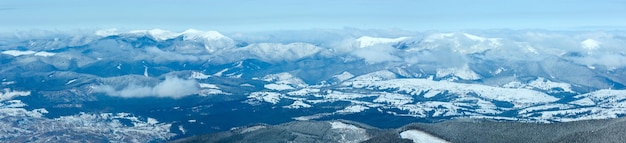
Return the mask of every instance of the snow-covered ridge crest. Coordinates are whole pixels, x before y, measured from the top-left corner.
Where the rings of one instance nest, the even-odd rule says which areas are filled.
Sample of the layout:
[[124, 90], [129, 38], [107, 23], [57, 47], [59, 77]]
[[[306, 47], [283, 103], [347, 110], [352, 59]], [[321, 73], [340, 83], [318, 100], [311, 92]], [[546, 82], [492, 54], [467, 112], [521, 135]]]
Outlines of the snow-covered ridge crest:
[[201, 31], [194, 29], [189, 29], [185, 31], [179, 34], [182, 35], [183, 35], [185, 39], [204, 39], [208, 40], [221, 39], [231, 39], [227, 37], [216, 31]]
[[355, 76], [353, 74], [347, 71], [345, 71], [340, 74], [332, 76], [340, 81], [344, 81], [352, 78]]
[[182, 36], [182, 40], [191, 42], [190, 45], [194, 45], [195, 42], [199, 42], [203, 46], [205, 50], [211, 53], [219, 51], [225, 48], [235, 47], [235, 41], [232, 39], [216, 31], [202, 31], [194, 29], [189, 29], [183, 32], [178, 33], [170, 31], [160, 29], [142, 30], [133, 30], [126, 32], [118, 32], [117, 29], [109, 29], [105, 30], [100, 30], [95, 32], [95, 35], [106, 37], [116, 35], [125, 36], [123, 35], [138, 36], [148, 36], [158, 41], [164, 41]]
[[179, 33], [161, 29], [139, 30], [133, 30], [126, 32], [120, 32], [116, 29], [106, 29], [102, 30], [95, 31], [95, 35], [104, 37], [116, 35], [122, 35], [126, 34], [135, 35], [145, 35], [150, 36], [156, 40], [160, 40], [161, 41], [170, 39], [182, 36], [184, 40], [208, 40], [231, 39], [216, 31], [202, 31], [194, 29], [189, 29]]
[[477, 84], [469, 84], [444, 81], [435, 81], [428, 79], [391, 79], [389, 80], [376, 81], [374, 80], [351, 80], [342, 84], [342, 85], [350, 87], [359, 88], [385, 90], [394, 90], [399, 91], [413, 95], [420, 95], [421, 93], [436, 92], [441, 93], [444, 91], [462, 96], [468, 96], [475, 94], [480, 97], [499, 101], [514, 102], [514, 107], [523, 107], [529, 105], [547, 103], [553, 102], [559, 99], [538, 91], [526, 89], [515, 89], [495, 87]]

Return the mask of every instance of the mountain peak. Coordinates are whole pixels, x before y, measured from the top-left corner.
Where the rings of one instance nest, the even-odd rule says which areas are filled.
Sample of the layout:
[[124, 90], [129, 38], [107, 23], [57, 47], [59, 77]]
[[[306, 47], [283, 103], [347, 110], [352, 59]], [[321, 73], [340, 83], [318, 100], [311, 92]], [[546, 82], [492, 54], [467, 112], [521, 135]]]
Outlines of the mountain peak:
[[582, 48], [589, 50], [594, 50], [599, 48], [600, 44], [601, 43], [593, 39], [587, 39], [585, 40], [580, 43]]
[[210, 40], [229, 39], [231, 38], [229, 38], [216, 31], [201, 31], [194, 29], [189, 29], [185, 31], [179, 34], [185, 37], [184, 38], [185, 40], [190, 39], [197, 39]]

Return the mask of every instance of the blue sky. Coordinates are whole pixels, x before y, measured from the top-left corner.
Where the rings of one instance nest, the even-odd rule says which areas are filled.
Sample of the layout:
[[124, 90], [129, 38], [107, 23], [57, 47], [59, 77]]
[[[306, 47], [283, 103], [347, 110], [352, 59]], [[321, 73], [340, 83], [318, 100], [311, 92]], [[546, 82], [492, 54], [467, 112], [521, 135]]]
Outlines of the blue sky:
[[474, 29], [563, 29], [587, 27], [626, 27], [626, 0], [534, 0], [514, 1], [492, 0], [380, 0], [328, 0], [324, 1], [314, 0], [235, 0], [223, 1], [201, 0], [113, 0], [101, 1], [69, 0], [2, 0], [0, 4], [0, 31], [8, 31], [38, 29], [55, 30], [78, 29], [106, 29], [110, 28], [129, 29], [145, 29], [158, 28], [178, 31], [191, 28], [203, 30], [236, 31], [254, 31], [323, 28], [341, 28], [348, 27], [368, 29], [384, 29], [395, 28], [409, 30], [451, 30]]

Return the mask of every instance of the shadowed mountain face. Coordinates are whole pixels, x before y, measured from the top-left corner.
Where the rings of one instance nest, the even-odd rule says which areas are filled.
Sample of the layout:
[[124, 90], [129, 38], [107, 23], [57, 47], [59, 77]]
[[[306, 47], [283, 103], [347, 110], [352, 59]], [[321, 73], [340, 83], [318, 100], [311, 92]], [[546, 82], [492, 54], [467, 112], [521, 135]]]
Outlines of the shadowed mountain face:
[[465, 143], [500, 143], [505, 142], [528, 143], [570, 143], [575, 142], [600, 143], [623, 142], [626, 138], [626, 118], [591, 120], [548, 124], [540, 123], [500, 122], [491, 120], [469, 119], [452, 120], [438, 123], [414, 123], [395, 129], [379, 129], [355, 122], [345, 120], [325, 121], [298, 121], [277, 125], [257, 125], [233, 129], [229, 131], [197, 136], [170, 141], [172, 143], [211, 142], [318, 142], [330, 143], [335, 142], [391, 142], [395, 143], [406, 142], [442, 142]]

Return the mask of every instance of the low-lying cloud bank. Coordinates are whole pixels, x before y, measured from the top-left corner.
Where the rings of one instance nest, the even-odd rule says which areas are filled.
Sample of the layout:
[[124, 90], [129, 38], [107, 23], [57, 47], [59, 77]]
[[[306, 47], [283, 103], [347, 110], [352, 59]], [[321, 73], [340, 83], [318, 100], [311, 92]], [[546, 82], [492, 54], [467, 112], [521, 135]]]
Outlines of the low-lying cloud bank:
[[182, 97], [195, 94], [199, 91], [199, 87], [198, 82], [192, 79], [183, 79], [175, 77], [166, 77], [166, 79], [154, 86], [145, 86], [134, 84], [130, 84], [124, 88], [118, 89], [114, 87], [109, 85], [105, 85], [97, 86], [93, 88], [95, 92], [104, 93], [111, 96], [116, 96], [128, 98], [151, 97], [181, 98]]

